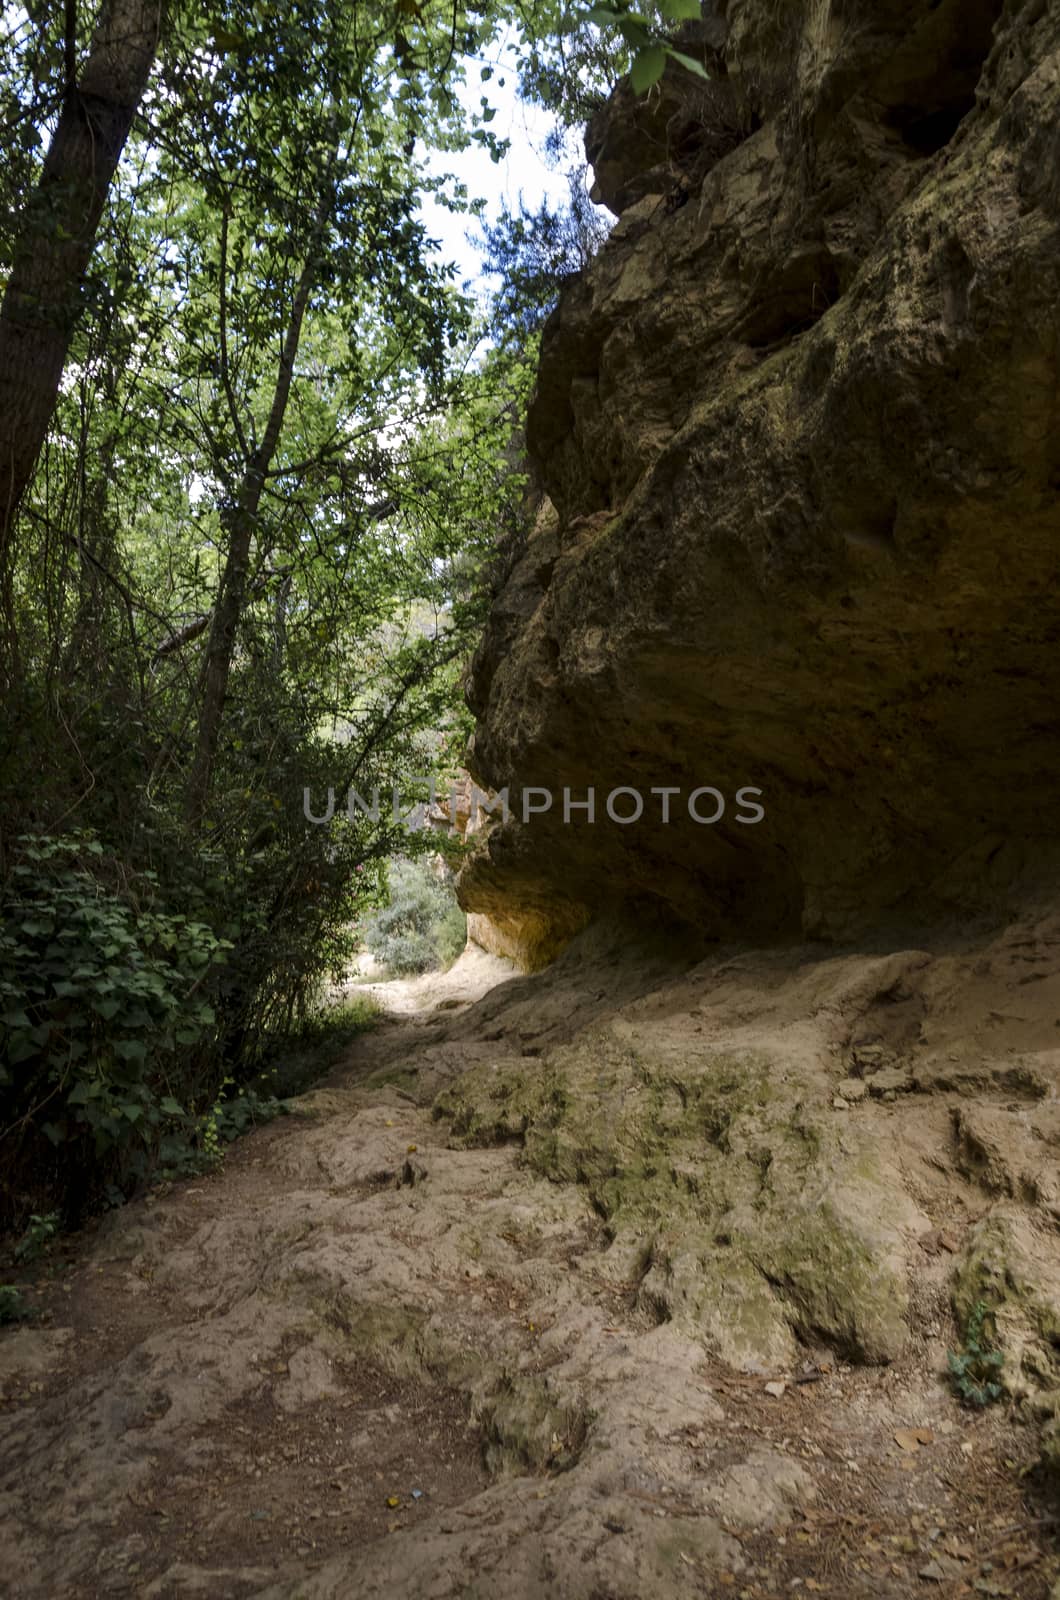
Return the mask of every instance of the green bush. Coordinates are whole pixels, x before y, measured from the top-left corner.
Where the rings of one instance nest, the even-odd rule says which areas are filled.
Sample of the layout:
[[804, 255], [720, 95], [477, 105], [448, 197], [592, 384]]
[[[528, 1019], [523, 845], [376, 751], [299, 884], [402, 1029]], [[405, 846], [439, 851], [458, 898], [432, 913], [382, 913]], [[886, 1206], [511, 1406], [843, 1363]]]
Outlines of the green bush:
[[51, 1247], [59, 1230], [60, 1218], [58, 1213], [32, 1214], [21, 1238], [16, 1245], [13, 1253], [16, 1261], [23, 1264], [34, 1262], [47, 1253]]
[[28, 1320], [33, 1314], [16, 1285], [0, 1284], [0, 1325], [12, 1324]]
[[0, 1123], [4, 1161], [0, 1200], [7, 1221], [25, 1213], [27, 1200], [57, 1187], [72, 1221], [95, 1189], [126, 1185], [147, 1173], [167, 1132], [183, 1129], [187, 1112], [173, 1092], [194, 1093], [196, 1047], [210, 1047], [216, 1019], [211, 994], [229, 945], [202, 923], [163, 909], [153, 873], [120, 873], [109, 883], [101, 844], [86, 834], [23, 839], [0, 893]]
[[370, 952], [391, 971], [400, 975], [416, 974], [449, 966], [463, 950], [466, 939], [466, 917], [458, 905], [449, 875], [440, 878], [421, 861], [398, 860], [389, 868], [389, 902], [366, 919], [362, 930], [364, 942]]

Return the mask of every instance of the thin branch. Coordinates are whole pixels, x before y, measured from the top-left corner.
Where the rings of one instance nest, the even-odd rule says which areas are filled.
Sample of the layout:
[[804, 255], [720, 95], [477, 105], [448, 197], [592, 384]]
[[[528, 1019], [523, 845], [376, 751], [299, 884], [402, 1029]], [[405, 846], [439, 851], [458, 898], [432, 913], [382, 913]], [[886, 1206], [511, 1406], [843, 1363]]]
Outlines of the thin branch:
[[222, 211], [220, 234], [219, 293], [219, 338], [222, 382], [232, 422], [244, 461], [248, 458], [249, 453], [243, 428], [239, 417], [236, 399], [231, 379], [228, 350], [227, 318], [227, 272], [229, 213], [227, 202]]
[[77, 8], [76, 0], [66, 0], [65, 7], [64, 52], [64, 79], [63, 92], [65, 96], [74, 96], [77, 86], [77, 58], [76, 35]]

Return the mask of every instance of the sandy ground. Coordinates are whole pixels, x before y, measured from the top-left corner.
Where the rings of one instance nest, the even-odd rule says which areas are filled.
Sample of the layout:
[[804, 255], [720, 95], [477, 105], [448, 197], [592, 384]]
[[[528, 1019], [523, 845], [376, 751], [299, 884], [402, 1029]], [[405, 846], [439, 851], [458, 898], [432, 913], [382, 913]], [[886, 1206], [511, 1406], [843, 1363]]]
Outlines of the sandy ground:
[[412, 978], [360, 983], [348, 992], [373, 997], [389, 1016], [429, 1021], [435, 1014], [460, 1010], [479, 1000], [492, 989], [516, 974], [513, 964], [470, 944], [449, 971], [428, 973]]
[[[0, 1592], [15, 1596], [479, 1597], [644, 1600], [672, 1596], [1046, 1597], [1057, 1576], [1055, 1503], [1037, 1467], [1038, 1431], [1027, 1405], [962, 1408], [944, 1378], [946, 1352], [957, 1340], [949, 1301], [955, 1266], [983, 1221], [1017, 1206], [1047, 1278], [1057, 1257], [1050, 1169], [1060, 991], [1057, 923], [1041, 920], [959, 951], [730, 953], [688, 971], [661, 956], [589, 944], [547, 973], [527, 980], [478, 952], [441, 977], [373, 987], [392, 1015], [291, 1115], [241, 1140], [215, 1174], [149, 1193], [73, 1238], [26, 1289], [43, 1314], [38, 1323], [0, 1334]], [[800, 1325], [792, 1285], [768, 1285], [793, 1328], [774, 1363], [727, 1363], [665, 1291], [662, 1234], [637, 1255], [604, 1219], [588, 1173], [560, 1182], [532, 1159], [531, 1134], [465, 1139], [431, 1107], [447, 1085], [557, 1069], [575, 1082], [597, 1041], [633, 1038], [693, 1067], [722, 1046], [773, 1053], [849, 1149], [855, 1122], [891, 1171], [905, 1288], [900, 1351], [871, 1365]], [[907, 1091], [842, 1099], [858, 1049], [873, 1070], [913, 1072]]]

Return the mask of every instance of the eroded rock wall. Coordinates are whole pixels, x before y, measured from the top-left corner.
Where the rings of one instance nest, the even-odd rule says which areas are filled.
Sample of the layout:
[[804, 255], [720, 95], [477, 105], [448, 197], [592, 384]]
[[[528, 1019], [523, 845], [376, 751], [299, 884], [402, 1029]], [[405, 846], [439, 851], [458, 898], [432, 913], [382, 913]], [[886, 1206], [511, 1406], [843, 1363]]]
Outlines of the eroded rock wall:
[[558, 813], [493, 828], [463, 884], [467, 904], [505, 927], [508, 947], [530, 961], [545, 959], [581, 921], [619, 905], [717, 933], [848, 932], [912, 895], [922, 903], [975, 881], [987, 861], [1030, 862], [1057, 825], [1060, 422], [1057, 367], [1060, 292], [1060, 5], [1039, 0], [736, 1], [709, 9], [700, 42], [713, 84], [669, 72], [655, 102], [637, 106], [622, 88], [588, 131], [599, 191], [620, 219], [592, 267], [568, 288], [546, 328], [527, 440], [549, 503], [498, 600], [473, 670], [474, 773], [493, 787], [693, 787], [762, 788], [767, 819], [757, 826], [692, 824], [679, 806], [672, 824], [562, 823]]

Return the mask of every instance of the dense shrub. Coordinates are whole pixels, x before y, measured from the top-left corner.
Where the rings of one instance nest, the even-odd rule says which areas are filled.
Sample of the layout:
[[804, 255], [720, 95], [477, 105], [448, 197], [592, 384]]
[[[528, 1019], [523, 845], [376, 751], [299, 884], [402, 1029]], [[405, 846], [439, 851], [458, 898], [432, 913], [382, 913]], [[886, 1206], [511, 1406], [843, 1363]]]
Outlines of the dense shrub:
[[[93, 691], [84, 675], [67, 692], [64, 714], [83, 729], [82, 758], [101, 750], [99, 777], [80, 797], [42, 707], [20, 701], [0, 734], [0, 1231], [21, 1228], [29, 1215], [58, 1211], [68, 1225], [98, 1206], [125, 1198], [153, 1177], [197, 1171], [241, 1126], [269, 1115], [276, 1095], [292, 1092], [274, 1081], [271, 1064], [290, 1047], [301, 1055], [319, 1030], [328, 995], [350, 967], [359, 920], [379, 901], [388, 857], [408, 840], [406, 828], [384, 807], [378, 820], [348, 818], [342, 805], [330, 826], [312, 826], [303, 815], [303, 786], [324, 801], [330, 785], [343, 794], [343, 769], [356, 763], [364, 787], [425, 767], [416, 723], [435, 714], [434, 699], [409, 704], [410, 731], [390, 720], [378, 750], [351, 744], [338, 748], [274, 706], [260, 680], [232, 716], [239, 733], [221, 755], [209, 833], [191, 831], [180, 814], [180, 790], [162, 778], [147, 792], [136, 758], [106, 737], [120, 709], [83, 707], [76, 697]], [[16, 782], [21, 756], [33, 750], [42, 779], [28, 794]], [[76, 797], [79, 831], [60, 822]], [[313, 1075], [308, 1058], [299, 1080]]]
[[216, 1028], [214, 998], [229, 944], [203, 923], [165, 908], [154, 873], [116, 874], [110, 884], [102, 844], [88, 835], [23, 839], [0, 892], [0, 1136], [5, 1156], [0, 1203], [8, 1219], [39, 1193], [60, 1190], [68, 1212], [78, 1215], [93, 1188], [125, 1186], [143, 1176], [171, 1139], [181, 1139], [189, 1100], [210, 1089], [207, 1067]]
[[403, 975], [421, 973], [450, 965], [462, 953], [466, 940], [466, 919], [457, 902], [449, 874], [438, 875], [426, 862], [399, 860], [389, 868], [389, 902], [366, 919], [363, 929], [364, 942], [371, 953], [392, 972]]

